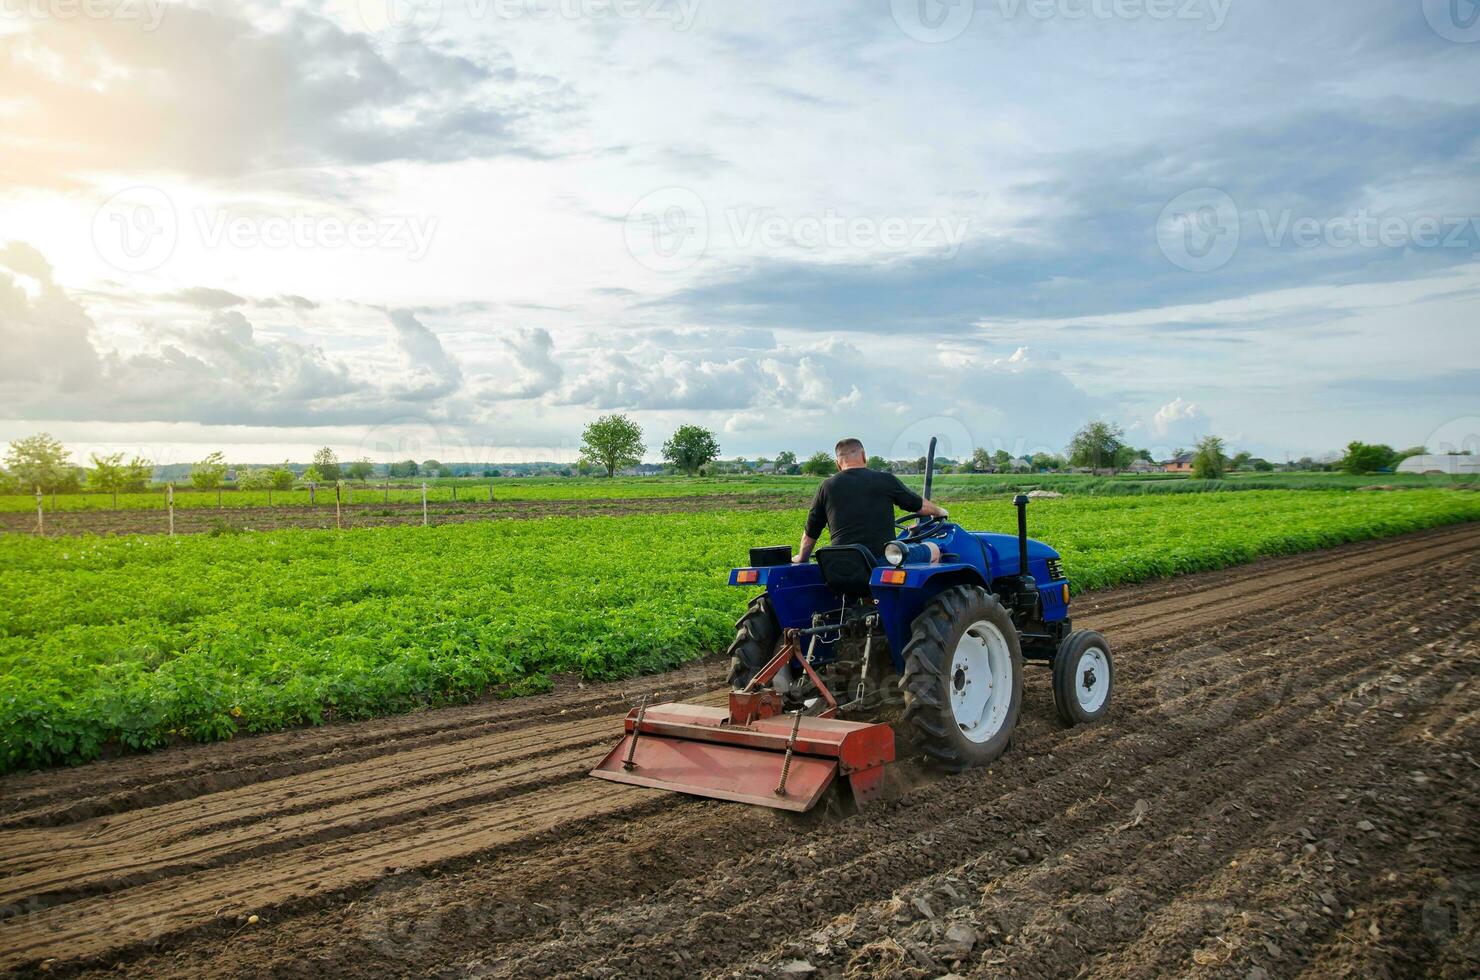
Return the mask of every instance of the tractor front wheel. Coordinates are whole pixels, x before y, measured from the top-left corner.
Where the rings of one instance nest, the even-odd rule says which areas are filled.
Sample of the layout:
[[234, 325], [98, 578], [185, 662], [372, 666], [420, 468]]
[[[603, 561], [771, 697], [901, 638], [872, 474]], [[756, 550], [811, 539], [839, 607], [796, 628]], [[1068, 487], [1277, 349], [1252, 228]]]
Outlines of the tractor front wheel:
[[1018, 634], [1005, 608], [982, 588], [965, 586], [949, 589], [933, 599], [913, 622], [912, 636], [904, 651], [905, 671], [900, 681], [905, 703], [903, 720], [910, 735], [931, 762], [952, 772], [992, 762], [1006, 750], [1022, 706], [1023, 665]]
[[1109, 645], [1100, 633], [1086, 629], [1074, 631], [1064, 639], [1053, 661], [1053, 689], [1056, 708], [1061, 720], [1067, 725], [1091, 723], [1100, 719], [1108, 711], [1112, 694], [1114, 671]]
[[734, 690], [743, 689], [755, 674], [775, 656], [781, 639], [781, 630], [768, 596], [763, 594], [751, 600], [746, 612], [736, 623], [736, 636], [728, 651], [731, 656], [729, 682]]

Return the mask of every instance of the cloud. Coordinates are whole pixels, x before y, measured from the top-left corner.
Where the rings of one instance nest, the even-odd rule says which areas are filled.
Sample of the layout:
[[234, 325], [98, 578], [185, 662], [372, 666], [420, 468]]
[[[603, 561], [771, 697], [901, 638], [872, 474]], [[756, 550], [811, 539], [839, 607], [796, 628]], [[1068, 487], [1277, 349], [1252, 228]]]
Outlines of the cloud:
[[1149, 428], [1162, 446], [1185, 447], [1211, 432], [1211, 421], [1203, 410], [1196, 404], [1177, 397], [1159, 408], [1152, 417]]
[[146, 31], [122, 18], [56, 17], [32, 21], [28, 30], [0, 35], [0, 89], [9, 95], [0, 141], [0, 178], [8, 186], [66, 186], [109, 171], [151, 171], [224, 178], [286, 168], [412, 160], [440, 161], [503, 155], [535, 156], [540, 152], [523, 128], [530, 109], [556, 110], [544, 93], [549, 84], [518, 73], [492, 41], [480, 44], [480, 62], [425, 44], [376, 46], [368, 35], [351, 33], [325, 17], [301, 10], [269, 17], [256, 6], [220, 3], [209, 8], [172, 4], [154, 31]]
[[217, 309], [204, 324], [161, 326], [144, 349], [129, 353], [98, 348], [92, 318], [54, 282], [45, 259], [29, 246], [13, 244], [0, 251], [0, 343], [8, 354], [0, 364], [0, 417], [25, 418], [198, 422], [212, 424], [300, 425], [371, 423], [402, 413], [442, 416], [459, 408], [448, 401], [463, 386], [459, 362], [445, 351], [436, 335], [405, 310], [387, 313], [392, 363], [379, 365], [333, 356], [318, 345], [262, 336], [242, 311]]
[[225, 290], [208, 287], [189, 287], [170, 295], [166, 299], [192, 306], [208, 309], [223, 309], [247, 304], [247, 300], [243, 297]]
[[526, 399], [545, 395], [557, 387], [564, 377], [564, 370], [554, 357], [554, 342], [549, 332], [543, 328], [515, 329], [511, 334], [500, 337], [498, 342], [504, 356], [499, 360], [503, 375], [484, 384], [480, 393], [495, 399]]

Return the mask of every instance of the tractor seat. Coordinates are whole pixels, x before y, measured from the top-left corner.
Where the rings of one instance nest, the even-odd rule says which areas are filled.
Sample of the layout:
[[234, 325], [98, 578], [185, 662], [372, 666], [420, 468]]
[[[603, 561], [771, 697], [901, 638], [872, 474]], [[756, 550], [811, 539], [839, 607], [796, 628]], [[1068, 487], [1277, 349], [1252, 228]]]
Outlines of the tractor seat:
[[861, 544], [848, 544], [823, 547], [816, 550], [814, 554], [825, 583], [834, 593], [853, 598], [871, 598], [870, 582], [871, 574], [878, 562], [869, 548]]

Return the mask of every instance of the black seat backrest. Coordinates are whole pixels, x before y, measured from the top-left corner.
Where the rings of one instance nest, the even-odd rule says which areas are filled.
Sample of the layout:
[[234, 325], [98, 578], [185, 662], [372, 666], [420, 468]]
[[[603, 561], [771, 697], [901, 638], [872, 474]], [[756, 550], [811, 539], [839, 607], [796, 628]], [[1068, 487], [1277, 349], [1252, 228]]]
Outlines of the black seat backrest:
[[826, 546], [816, 550], [815, 556], [825, 583], [835, 592], [841, 595], [858, 598], [867, 598], [871, 595], [869, 580], [877, 562], [870, 550], [863, 544]]

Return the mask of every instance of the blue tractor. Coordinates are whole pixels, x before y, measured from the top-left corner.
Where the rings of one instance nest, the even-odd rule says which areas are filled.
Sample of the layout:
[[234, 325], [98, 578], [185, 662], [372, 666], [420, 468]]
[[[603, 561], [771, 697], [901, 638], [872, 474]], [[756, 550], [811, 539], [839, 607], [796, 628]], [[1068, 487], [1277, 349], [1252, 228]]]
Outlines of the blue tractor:
[[[814, 563], [792, 563], [790, 547], [752, 548], [749, 565], [731, 570], [729, 584], [765, 590], [751, 601], [730, 647], [732, 688], [728, 710], [698, 705], [641, 705], [627, 718], [627, 736], [593, 774], [618, 781], [798, 810], [809, 809], [836, 778], [844, 776], [860, 804], [880, 795], [884, 765], [894, 759], [894, 728], [875, 719], [894, 716], [905, 739], [930, 763], [953, 772], [992, 762], [1007, 748], [1021, 708], [1024, 661], [1050, 665], [1057, 714], [1067, 724], [1094, 722], [1107, 713], [1114, 676], [1110, 646], [1097, 631], [1071, 629], [1069, 587], [1056, 550], [1027, 536], [1027, 496], [1018, 495], [1016, 534], [969, 531], [949, 521], [915, 515], [899, 520], [899, 534], [885, 548], [882, 562], [862, 544], [817, 548]], [[930, 498], [935, 440], [931, 441], [923, 496]]]

